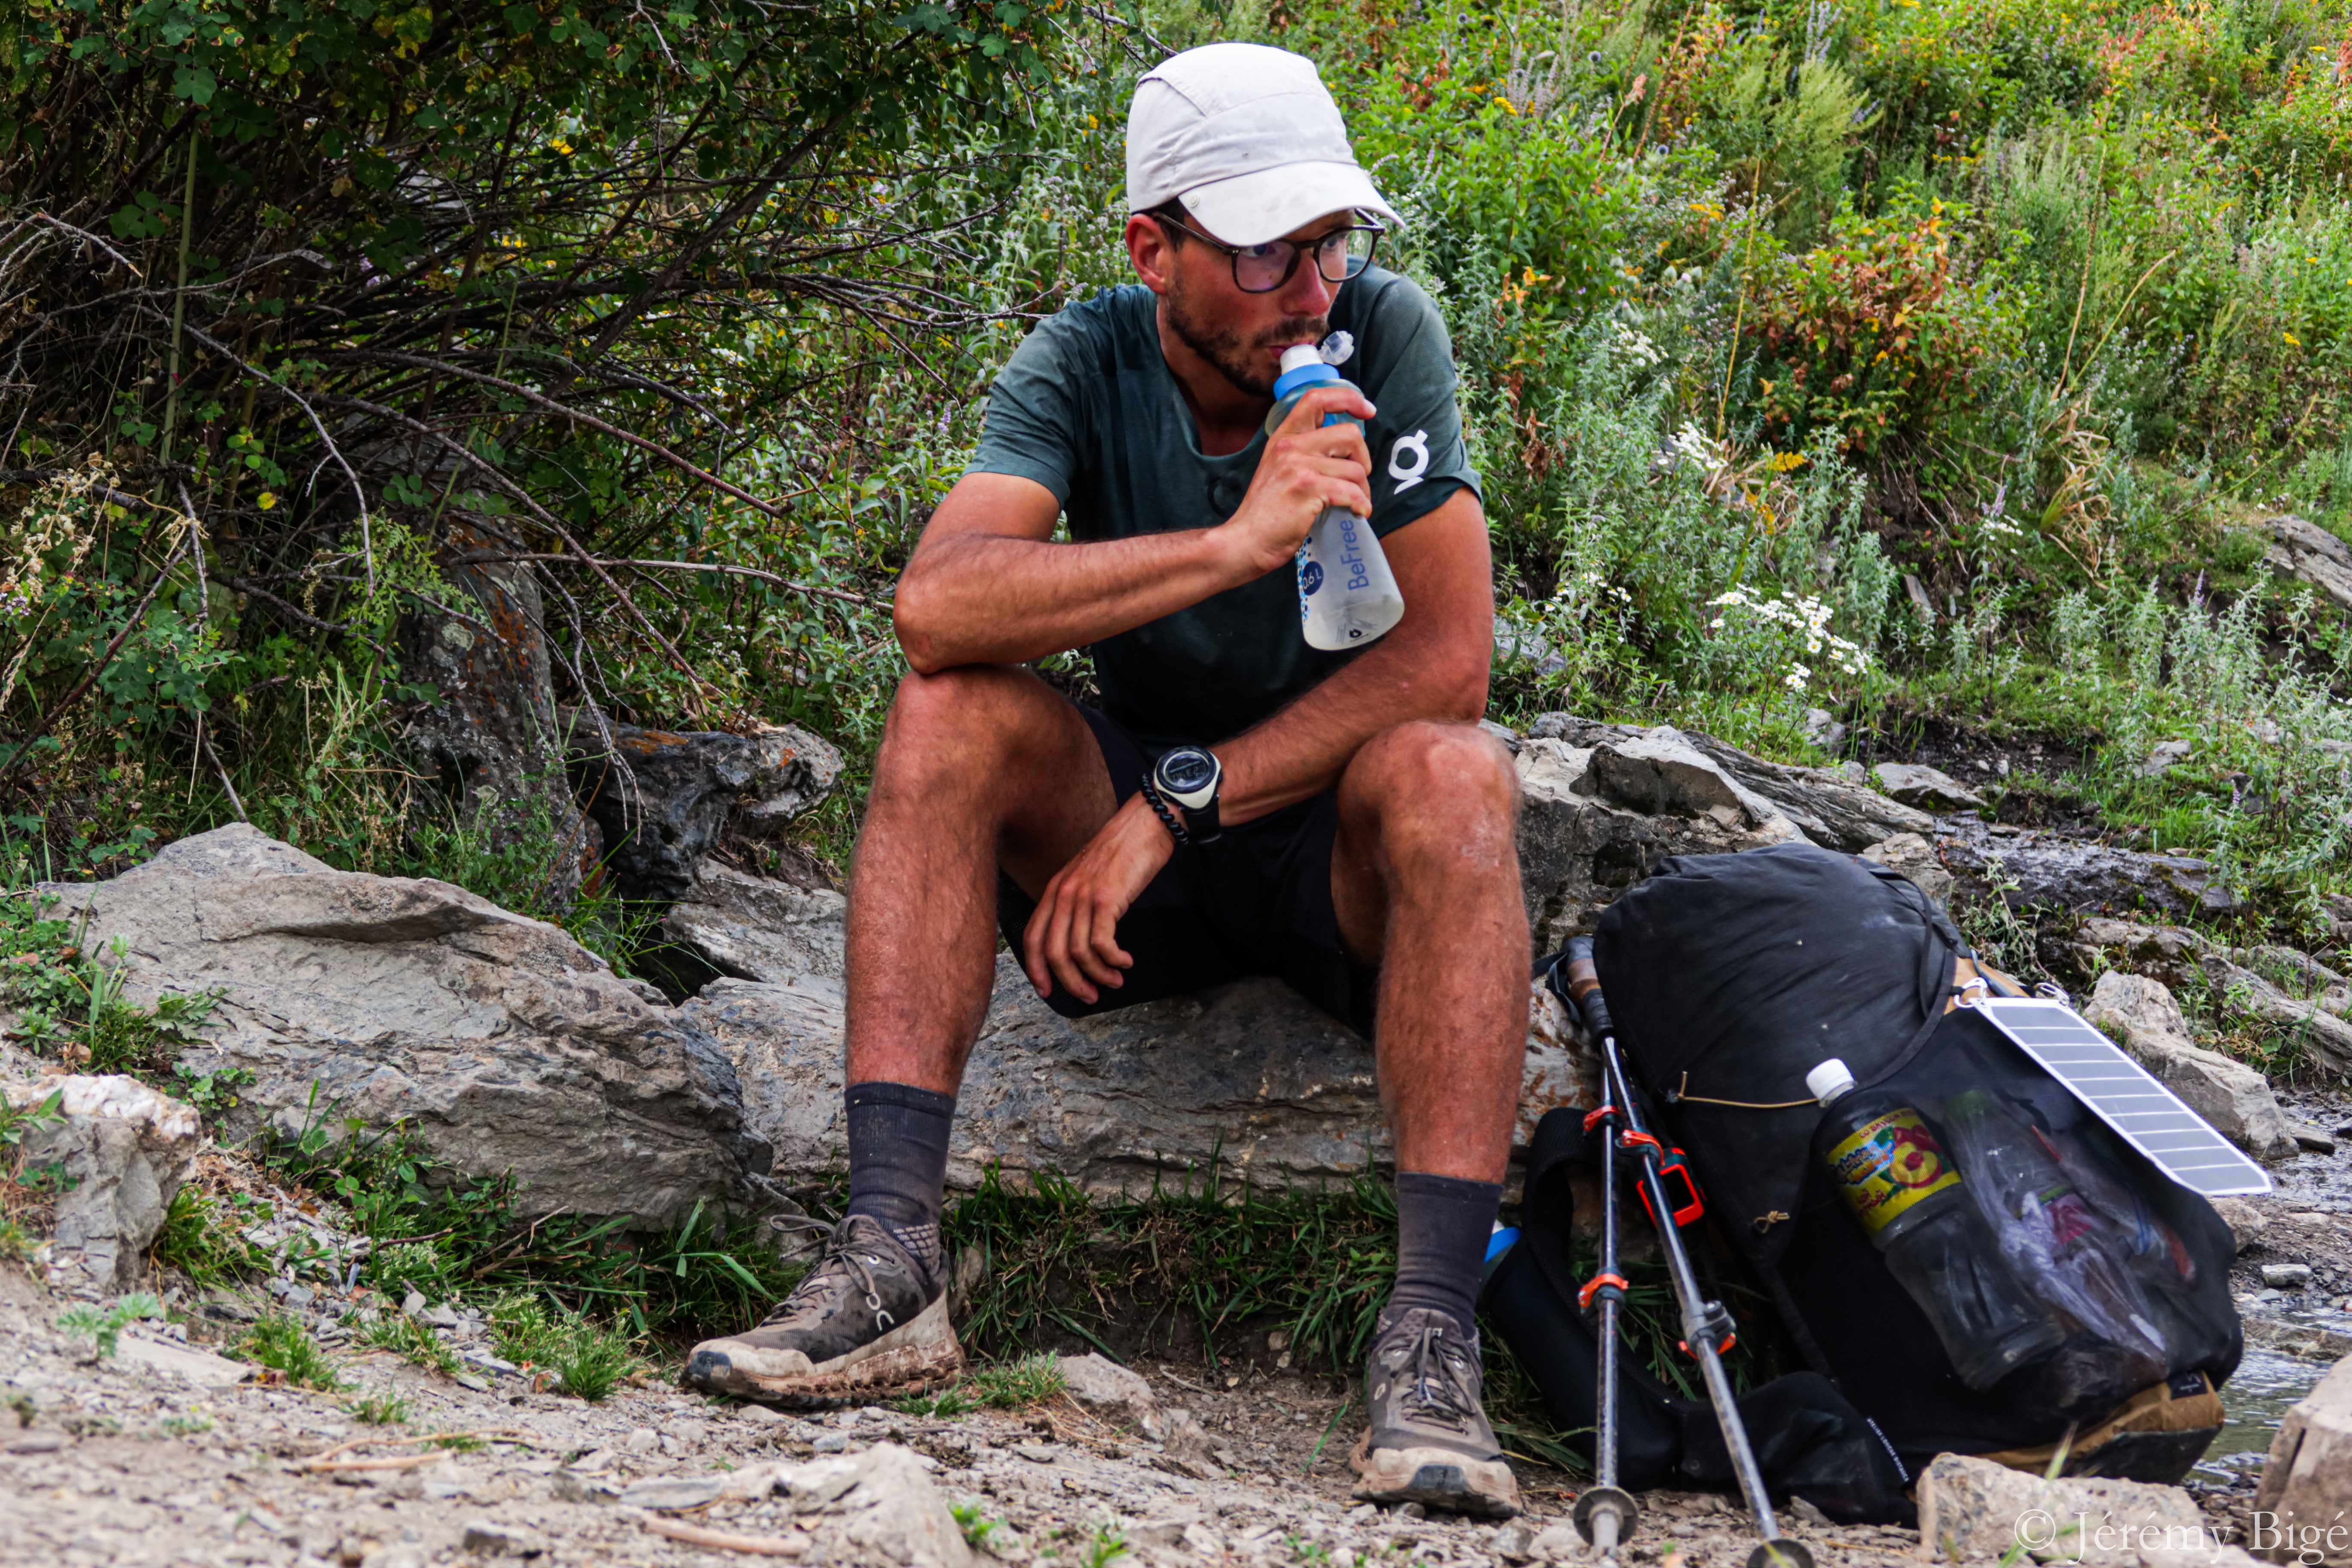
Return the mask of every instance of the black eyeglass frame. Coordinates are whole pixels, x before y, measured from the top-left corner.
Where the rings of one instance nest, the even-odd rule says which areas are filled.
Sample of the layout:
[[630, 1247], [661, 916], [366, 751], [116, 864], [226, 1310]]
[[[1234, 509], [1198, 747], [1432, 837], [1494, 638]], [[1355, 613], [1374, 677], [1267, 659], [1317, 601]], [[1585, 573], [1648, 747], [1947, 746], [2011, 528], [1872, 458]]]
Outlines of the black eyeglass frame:
[[[1290, 283], [1307, 247], [1291, 240], [1280, 239], [1265, 243], [1291, 246], [1291, 260], [1277, 281], [1259, 289], [1247, 287], [1239, 278], [1239, 259], [1245, 251], [1257, 247], [1233, 246], [1211, 237], [1162, 209], [1153, 209], [1149, 216], [1227, 255], [1236, 289], [1245, 293], [1259, 294], [1276, 292]], [[1370, 264], [1377, 252], [1380, 238], [1389, 230], [1375, 220], [1367, 219], [1332, 231], [1315, 245], [1318, 251], [1333, 237], [1362, 231], [1373, 237], [1360, 266], [1336, 279], [1323, 271], [1318, 258], [1316, 270], [1326, 283], [1340, 284], [1360, 275]]]

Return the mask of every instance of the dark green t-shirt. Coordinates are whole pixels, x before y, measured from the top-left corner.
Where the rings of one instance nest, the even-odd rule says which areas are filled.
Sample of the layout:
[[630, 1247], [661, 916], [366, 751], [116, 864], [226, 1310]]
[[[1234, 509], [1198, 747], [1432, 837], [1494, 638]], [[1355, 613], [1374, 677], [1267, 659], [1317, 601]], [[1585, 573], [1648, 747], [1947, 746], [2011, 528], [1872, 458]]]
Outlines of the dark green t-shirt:
[[[983, 435], [969, 471], [1015, 475], [1044, 484], [1063, 504], [1073, 540], [1089, 542], [1213, 526], [1231, 516], [1245, 495], [1265, 444], [1263, 429], [1239, 453], [1203, 456], [1191, 410], [1163, 357], [1156, 326], [1156, 295], [1139, 284], [1107, 290], [1042, 322], [1016, 351], [992, 386]], [[1251, 727], [1322, 679], [1355, 653], [1313, 650], [1302, 637], [1295, 569], [1288, 563], [1271, 574], [1091, 647], [1106, 712], [1123, 726], [1155, 742], [1217, 742]], [[1478, 484], [1462, 439], [1450, 338], [1433, 301], [1410, 279], [1373, 267], [1340, 289], [1329, 323], [1354, 335], [1355, 353], [1337, 369], [1361, 389], [1379, 413], [1369, 427], [1374, 531], [1384, 537], [1433, 510], [1458, 488]]]

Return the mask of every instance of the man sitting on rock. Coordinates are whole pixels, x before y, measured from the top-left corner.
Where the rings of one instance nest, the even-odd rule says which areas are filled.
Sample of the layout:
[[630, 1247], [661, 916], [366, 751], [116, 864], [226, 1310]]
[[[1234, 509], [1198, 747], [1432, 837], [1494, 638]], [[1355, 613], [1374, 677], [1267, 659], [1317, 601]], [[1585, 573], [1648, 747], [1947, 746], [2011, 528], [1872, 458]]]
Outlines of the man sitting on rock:
[[[1515, 848], [1516, 778], [1506, 749], [1482, 731], [1494, 614], [1487, 535], [1461, 433], [1449, 337], [1433, 301], [1413, 282], [1370, 264], [1389, 208], [1354, 158], [1337, 108], [1307, 58], [1259, 46], [1221, 43], [1171, 58], [1138, 86], [1129, 120], [1127, 247], [1140, 281], [1067, 308], [1035, 329], [994, 382], [978, 456], [933, 516], [898, 585], [895, 624], [908, 660], [879, 752], [848, 900], [846, 1110], [852, 1196], [824, 1258], [760, 1327], [697, 1347], [686, 1380], [703, 1390], [782, 1403], [864, 1399], [940, 1381], [961, 1364], [947, 1316], [939, 1220], [955, 1096], [989, 1002], [998, 928], [1054, 1010], [1072, 1017], [1268, 973], [1376, 1037], [1378, 1074], [1398, 1161], [1399, 1272], [1370, 1348], [1358, 1498], [1507, 1517], [1517, 1494], [1484, 1413], [1474, 1301], [1511, 1139], [1527, 1021], [1528, 938]], [[1371, 519], [1402, 593], [1403, 620], [1367, 647], [1323, 654], [1303, 641], [1296, 554], [1312, 522], [1335, 504]], [[1353, 336], [1343, 384], [1311, 390], [1268, 437], [1279, 354], [1338, 331]], [[1074, 706], [1024, 663], [1081, 646], [1092, 650], [1102, 710]]]

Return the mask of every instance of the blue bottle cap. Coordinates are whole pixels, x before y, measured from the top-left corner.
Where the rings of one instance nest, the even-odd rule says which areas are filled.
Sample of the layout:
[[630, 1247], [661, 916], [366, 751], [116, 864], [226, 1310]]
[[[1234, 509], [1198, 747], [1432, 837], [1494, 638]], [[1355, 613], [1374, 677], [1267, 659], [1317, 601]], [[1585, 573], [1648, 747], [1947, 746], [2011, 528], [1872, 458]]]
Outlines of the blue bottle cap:
[[1339, 383], [1342, 379], [1333, 367], [1318, 360], [1311, 360], [1282, 372], [1274, 385], [1274, 396], [1277, 401], [1318, 384]]

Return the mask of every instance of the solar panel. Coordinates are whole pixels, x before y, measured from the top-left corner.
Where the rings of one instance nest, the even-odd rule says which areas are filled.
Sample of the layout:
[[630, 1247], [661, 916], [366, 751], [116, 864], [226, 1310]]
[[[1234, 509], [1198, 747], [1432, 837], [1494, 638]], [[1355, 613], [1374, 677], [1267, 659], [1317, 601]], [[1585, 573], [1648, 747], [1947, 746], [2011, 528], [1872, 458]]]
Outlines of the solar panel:
[[2052, 999], [1991, 997], [1973, 1003], [1976, 1009], [2124, 1139], [2179, 1184], [2205, 1196], [2265, 1194], [2273, 1190], [2269, 1175], [2105, 1036], [2065, 1005]]

